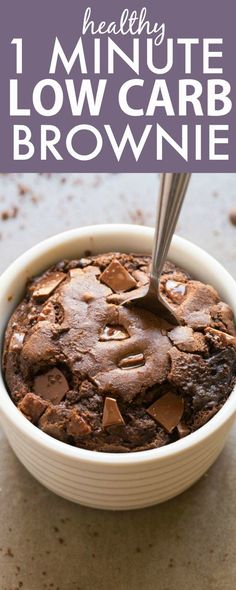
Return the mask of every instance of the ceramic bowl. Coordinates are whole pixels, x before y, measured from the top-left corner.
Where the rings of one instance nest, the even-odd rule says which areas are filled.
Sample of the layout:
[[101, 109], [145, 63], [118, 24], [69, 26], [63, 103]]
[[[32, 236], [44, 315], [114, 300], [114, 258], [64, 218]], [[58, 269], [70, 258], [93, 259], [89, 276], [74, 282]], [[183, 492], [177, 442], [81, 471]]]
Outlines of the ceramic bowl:
[[[195, 432], [180, 440], [164, 447], [141, 452], [122, 454], [104, 453], [81, 449], [68, 445], [49, 436], [30, 423], [17, 409], [11, 400], [1, 376], [0, 381], [0, 420], [10, 445], [21, 462], [34, 477], [50, 490], [72, 501], [88, 506], [103, 509], [132, 509], [146, 507], [170, 499], [185, 490], [200, 478], [213, 463], [221, 451], [236, 414], [236, 390], [234, 390], [222, 408], [210, 421]], [[3, 274], [0, 279], [0, 334], [2, 342], [7, 322], [13, 310], [23, 295], [27, 278], [39, 273], [58, 260], [65, 258], [76, 258], [82, 256], [86, 250], [91, 250], [93, 254], [112, 251], [152, 253], [153, 229], [134, 225], [120, 225], [112, 224], [80, 228], [56, 235], [40, 243], [19, 257]], [[236, 311], [236, 283], [226, 270], [213, 258], [195, 245], [179, 237], [174, 236], [169, 253], [169, 259], [186, 269], [195, 277], [214, 286], [226, 302]]]

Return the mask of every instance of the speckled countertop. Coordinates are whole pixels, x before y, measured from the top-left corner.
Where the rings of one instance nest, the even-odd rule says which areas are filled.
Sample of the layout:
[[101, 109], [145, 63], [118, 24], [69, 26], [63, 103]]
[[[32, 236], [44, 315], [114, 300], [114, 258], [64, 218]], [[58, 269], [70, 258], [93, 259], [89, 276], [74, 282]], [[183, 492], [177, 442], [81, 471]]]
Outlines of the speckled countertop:
[[[164, 504], [140, 511], [117, 513], [97, 511], [69, 503], [46, 490], [30, 476], [17, 460], [9, 447], [4, 434], [0, 430], [0, 590], [98, 590], [179, 590], [232, 590], [236, 583], [235, 545], [236, 539], [236, 425], [221, 455], [209, 472], [192, 488], [180, 496]], [[19, 254], [40, 240], [54, 233], [73, 227], [95, 223], [120, 222], [153, 225], [158, 178], [156, 174], [86, 174], [82, 175], [68, 174], [9, 174], [0, 176], [0, 270], [4, 269]], [[193, 176], [178, 226], [177, 233], [197, 243], [215, 256], [236, 278], [236, 227], [229, 222], [228, 214], [231, 208], [236, 206], [236, 174], [199, 174]]]

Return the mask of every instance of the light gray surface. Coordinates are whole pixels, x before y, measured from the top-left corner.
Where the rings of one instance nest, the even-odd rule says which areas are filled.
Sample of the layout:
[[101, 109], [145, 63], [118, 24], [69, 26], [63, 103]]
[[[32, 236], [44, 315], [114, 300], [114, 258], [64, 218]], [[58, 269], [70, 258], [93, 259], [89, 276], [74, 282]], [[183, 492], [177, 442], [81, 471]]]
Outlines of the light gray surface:
[[[159, 506], [139, 511], [119, 513], [96, 511], [74, 505], [50, 493], [33, 479], [20, 464], [10, 449], [4, 435], [0, 430], [0, 590], [108, 590], [188, 590], [233, 590], [236, 582], [235, 544], [236, 540], [236, 430], [234, 427], [223, 452], [213, 467], [194, 487], [175, 499]], [[158, 176], [153, 174], [145, 175], [109, 174], [95, 175], [0, 175], [0, 218], [12, 213], [15, 217], [0, 221], [1, 271], [18, 255], [33, 244], [53, 233], [76, 226], [94, 223], [117, 222], [153, 224]], [[236, 228], [229, 223], [228, 214], [231, 207], [236, 206], [236, 175], [199, 174], [193, 177], [178, 227], [178, 233], [203, 247], [217, 258], [236, 276]]]

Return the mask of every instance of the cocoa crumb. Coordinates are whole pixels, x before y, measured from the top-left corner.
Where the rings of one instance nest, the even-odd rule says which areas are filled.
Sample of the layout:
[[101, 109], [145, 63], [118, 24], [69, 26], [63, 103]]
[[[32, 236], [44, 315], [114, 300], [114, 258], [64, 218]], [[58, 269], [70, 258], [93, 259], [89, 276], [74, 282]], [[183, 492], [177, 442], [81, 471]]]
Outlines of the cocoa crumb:
[[95, 174], [94, 182], [93, 180], [92, 187], [97, 188], [102, 182], [101, 176], [97, 174], [96, 176]]
[[10, 547], [9, 546], [5, 552], [5, 556], [8, 556], [13, 558], [14, 556], [14, 555]]
[[129, 212], [130, 217], [133, 222], [133, 223], [138, 224], [145, 224], [145, 217], [143, 211], [139, 208], [137, 209]]
[[21, 196], [25, 196], [25, 195], [28, 191], [29, 190], [27, 186], [23, 184], [19, 183], [18, 184], [18, 194]]
[[31, 198], [31, 202], [34, 204], [38, 204], [40, 201], [41, 200], [40, 197], [34, 194], [32, 194]]
[[2, 221], [6, 221], [10, 219], [13, 219], [17, 217], [19, 211], [18, 207], [14, 206], [11, 209], [5, 210], [1, 212], [0, 217]]
[[231, 209], [229, 213], [229, 219], [232, 225], [236, 225], [236, 207], [235, 207]]

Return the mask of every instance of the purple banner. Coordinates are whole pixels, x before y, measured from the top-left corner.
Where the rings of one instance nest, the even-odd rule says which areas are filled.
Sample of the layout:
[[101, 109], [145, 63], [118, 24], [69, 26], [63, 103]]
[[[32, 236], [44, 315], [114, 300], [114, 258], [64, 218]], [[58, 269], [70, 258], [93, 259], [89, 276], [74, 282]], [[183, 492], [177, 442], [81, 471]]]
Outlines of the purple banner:
[[0, 172], [32, 171], [49, 172], [144, 172], [163, 171], [236, 172], [235, 45], [235, 0], [199, 0], [193, 3], [189, 0], [131, 1], [110, 2], [102, 0], [77, 0], [38, 2], [27, 0], [8, 0], [2, 8], [0, 27], [0, 61], [1, 83], [0, 118]]

